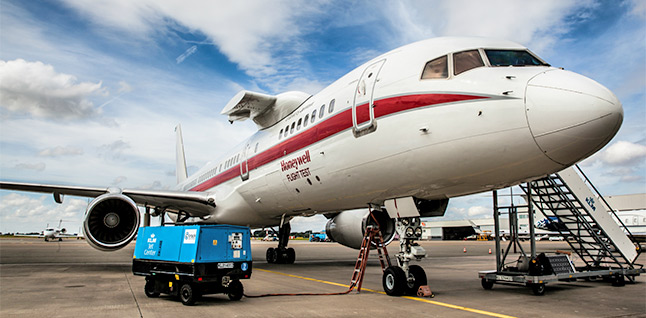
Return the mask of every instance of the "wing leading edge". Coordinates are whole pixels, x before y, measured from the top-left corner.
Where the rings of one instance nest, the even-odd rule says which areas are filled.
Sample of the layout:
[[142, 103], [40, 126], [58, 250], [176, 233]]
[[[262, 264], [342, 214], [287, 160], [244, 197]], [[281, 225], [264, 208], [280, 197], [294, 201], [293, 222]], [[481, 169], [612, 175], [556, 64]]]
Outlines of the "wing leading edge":
[[108, 193], [122, 194], [132, 199], [137, 205], [164, 209], [171, 212], [177, 212], [182, 211], [192, 216], [200, 217], [212, 214], [215, 205], [215, 194], [207, 192], [156, 190], [128, 189], [70, 186], [9, 182], [1, 181], [0, 184], [0, 189], [53, 194], [56, 202], [62, 203], [62, 196], [66, 195], [86, 197], [96, 197]]

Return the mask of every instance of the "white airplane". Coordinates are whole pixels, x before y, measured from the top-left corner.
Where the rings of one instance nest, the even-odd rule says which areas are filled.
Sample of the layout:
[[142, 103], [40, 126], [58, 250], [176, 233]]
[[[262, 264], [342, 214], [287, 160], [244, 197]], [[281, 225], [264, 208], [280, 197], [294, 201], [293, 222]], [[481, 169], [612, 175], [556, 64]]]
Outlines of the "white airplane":
[[[329, 217], [327, 232], [332, 239], [344, 245], [359, 248], [366, 225], [378, 223], [387, 242], [399, 232], [401, 252], [397, 254], [397, 265], [386, 269], [383, 277], [384, 289], [392, 295], [416, 291], [418, 286], [426, 284], [426, 276], [422, 268], [408, 263], [424, 256], [426, 252], [413, 242], [421, 236], [420, 217], [440, 216], [445, 213], [449, 198], [504, 188], [557, 172], [589, 156], [606, 145], [617, 132], [623, 120], [623, 106], [611, 91], [589, 78], [551, 66], [520, 44], [504, 40], [450, 37], [425, 40], [398, 48], [375, 58], [353, 70], [315, 95], [292, 91], [273, 96], [249, 91], [240, 91], [221, 111], [232, 121], [251, 119], [258, 125], [258, 131], [224, 157], [206, 166], [190, 177], [186, 173], [181, 129], [177, 129], [177, 187], [174, 191], [64, 186], [8, 182], [0, 182], [1, 189], [53, 193], [55, 201], [61, 202], [63, 195], [96, 197], [87, 208], [83, 230], [89, 245], [102, 250], [114, 250], [126, 246], [136, 234], [140, 223], [139, 205], [153, 210], [153, 215], [171, 213], [179, 223], [197, 219], [205, 223], [221, 223], [260, 227], [279, 226], [279, 247], [267, 249], [267, 261], [293, 263], [295, 258], [294, 250], [287, 247], [290, 230], [289, 222], [293, 217], [323, 214]], [[366, 206], [373, 211], [374, 218], [370, 218]]]
[[75, 234], [67, 234], [67, 230], [65, 228], [61, 228], [62, 220], [60, 220], [57, 228], [49, 227], [48, 223], [46, 229], [42, 231], [40, 235], [13, 235], [16, 236], [31, 237], [35, 237], [44, 238], [44, 241], [55, 240], [62, 241], [63, 238], [75, 238], [78, 236]]

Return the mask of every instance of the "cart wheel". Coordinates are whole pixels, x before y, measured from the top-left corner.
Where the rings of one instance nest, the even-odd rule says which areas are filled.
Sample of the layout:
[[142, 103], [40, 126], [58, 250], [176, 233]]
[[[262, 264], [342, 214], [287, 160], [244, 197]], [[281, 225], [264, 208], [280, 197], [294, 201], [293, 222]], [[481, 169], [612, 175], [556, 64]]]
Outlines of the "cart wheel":
[[545, 284], [543, 283], [539, 283], [537, 284], [532, 284], [531, 287], [534, 295], [541, 296], [543, 296], [545, 293]]
[[486, 279], [487, 278], [482, 278], [481, 280], [481, 284], [484, 289], [487, 290], [491, 290], [493, 288], [494, 282]]
[[617, 275], [613, 277], [613, 279], [612, 286], [619, 287], [621, 287], [625, 286], [625, 280], [623, 275]]
[[233, 301], [237, 301], [241, 299], [244, 293], [244, 288], [242, 284], [239, 280], [234, 280], [230, 282], [228, 289], [228, 295], [229, 299]]
[[194, 304], [196, 300], [197, 296], [195, 291], [192, 285], [188, 283], [186, 283], [181, 286], [179, 293], [182, 304], [185, 305], [189, 306]]
[[155, 291], [155, 281], [153, 280], [147, 280], [145, 285], [144, 288], [145, 293], [147, 297], [152, 298], [154, 298], [159, 297], [160, 293]]
[[288, 264], [293, 264], [295, 261], [295, 256], [296, 258], [295, 251], [293, 248], [289, 248], [286, 250], [286, 254], [285, 263]]
[[403, 294], [407, 286], [407, 282], [404, 271], [399, 267], [395, 266], [391, 266], [386, 269], [382, 277], [382, 283], [384, 290], [388, 295], [393, 296], [399, 296]]
[[427, 285], [427, 277], [423, 268], [417, 265], [409, 265], [409, 276], [413, 277], [413, 282], [406, 281], [406, 293], [409, 295], [417, 295], [417, 292], [420, 286]]
[[266, 252], [266, 259], [268, 263], [276, 263], [278, 258], [278, 253], [276, 249], [274, 248], [268, 248]]

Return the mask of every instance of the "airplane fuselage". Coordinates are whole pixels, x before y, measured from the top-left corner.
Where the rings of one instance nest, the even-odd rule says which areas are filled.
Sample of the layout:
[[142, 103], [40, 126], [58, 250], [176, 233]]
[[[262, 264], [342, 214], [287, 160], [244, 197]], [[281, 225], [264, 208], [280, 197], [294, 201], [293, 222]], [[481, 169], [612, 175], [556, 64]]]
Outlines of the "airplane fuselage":
[[[596, 82], [574, 73], [551, 67], [528, 52], [526, 48], [512, 42], [473, 38], [441, 38], [414, 43], [384, 54], [357, 68], [307, 100], [290, 114], [272, 126], [260, 130], [241, 144], [223, 159], [208, 165], [177, 186], [179, 190], [215, 192], [216, 202], [208, 222], [260, 226], [278, 225], [283, 217], [338, 211], [364, 207], [370, 203], [380, 205], [387, 199], [410, 196], [423, 199], [443, 199], [503, 188], [558, 171], [587, 157], [605, 145], [617, 132], [623, 117], [621, 105], [614, 95]], [[508, 52], [527, 52], [534, 60], [503, 65], [498, 58]], [[470, 63], [476, 66], [466, 70], [459, 64], [465, 52], [472, 55]], [[443, 59], [446, 73], [433, 75], [432, 64]]]

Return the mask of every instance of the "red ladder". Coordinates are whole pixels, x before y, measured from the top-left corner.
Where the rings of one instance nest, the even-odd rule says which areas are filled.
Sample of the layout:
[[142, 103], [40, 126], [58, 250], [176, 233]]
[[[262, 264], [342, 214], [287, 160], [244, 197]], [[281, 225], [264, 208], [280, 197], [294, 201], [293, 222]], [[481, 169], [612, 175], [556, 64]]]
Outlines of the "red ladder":
[[357, 292], [360, 292], [370, 251], [371, 246], [373, 243], [377, 250], [382, 270], [383, 272], [387, 267], [391, 266], [391, 262], [379, 228], [375, 226], [367, 226], [360, 250], [351, 280], [350, 291], [356, 286], [357, 288]]

